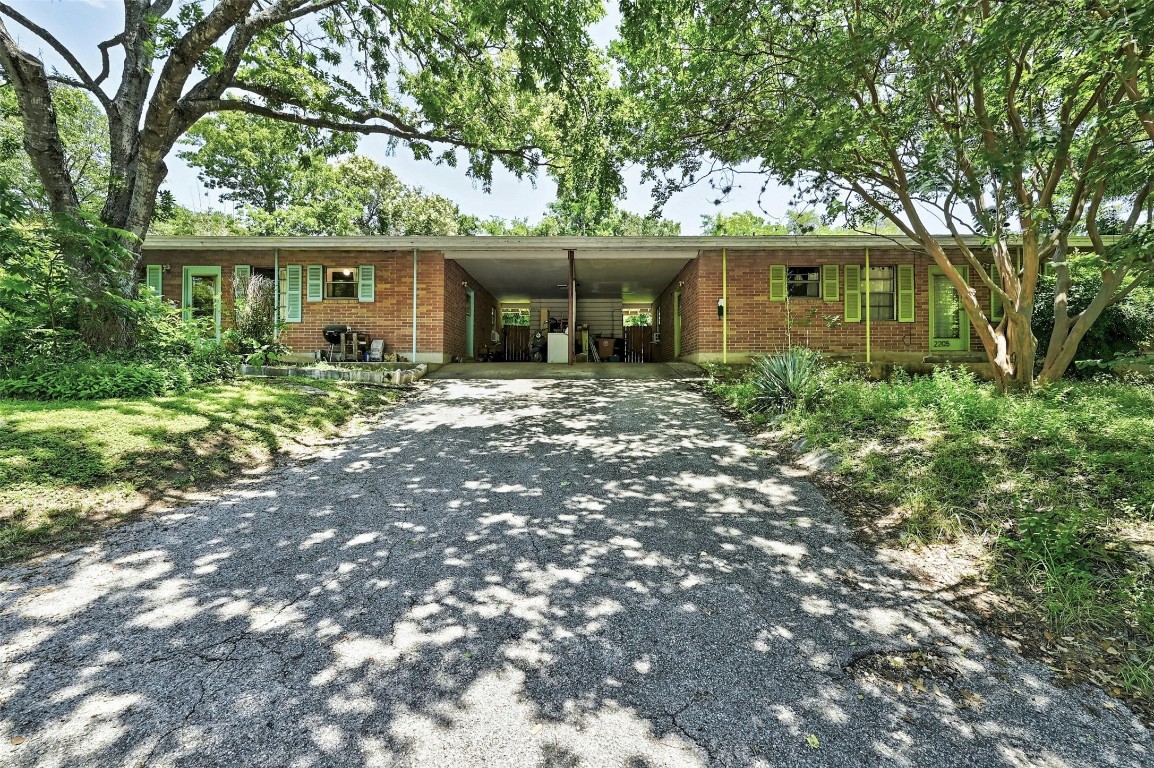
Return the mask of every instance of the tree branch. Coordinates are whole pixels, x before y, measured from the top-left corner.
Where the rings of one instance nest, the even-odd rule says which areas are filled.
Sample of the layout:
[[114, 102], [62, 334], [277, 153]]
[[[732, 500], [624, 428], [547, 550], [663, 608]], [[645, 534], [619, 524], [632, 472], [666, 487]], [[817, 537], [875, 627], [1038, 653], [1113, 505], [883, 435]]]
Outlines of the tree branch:
[[[278, 110], [246, 100], [218, 99], [190, 103], [200, 116], [219, 111], [237, 111], [286, 122], [322, 129], [366, 135], [386, 135], [408, 141], [424, 141], [447, 144], [469, 150], [478, 150], [497, 156], [518, 157], [538, 166], [550, 167], [550, 163], [544, 162], [535, 153], [540, 149], [532, 144], [519, 147], [493, 149], [481, 144], [454, 137], [416, 130], [404, 130], [393, 126], [352, 120], [346, 121], [325, 117], [300, 114]], [[384, 115], [377, 115], [365, 112], [352, 113], [363, 119], [384, 119]]]
[[93, 93], [105, 107], [109, 106], [109, 98], [100, 88], [68, 48], [49, 32], [14, 9], [6, 3], [0, 1], [0, 14], [6, 15], [14, 21], [32, 32], [51, 47], [69, 66], [77, 76], [79, 80], [77, 85]]

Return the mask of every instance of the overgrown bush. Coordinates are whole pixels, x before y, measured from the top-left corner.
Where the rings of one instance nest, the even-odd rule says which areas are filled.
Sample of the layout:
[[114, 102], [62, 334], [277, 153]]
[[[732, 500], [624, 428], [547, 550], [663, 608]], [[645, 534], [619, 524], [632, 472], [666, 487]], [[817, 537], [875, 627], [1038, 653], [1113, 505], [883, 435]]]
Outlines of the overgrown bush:
[[238, 281], [234, 287], [234, 309], [233, 313], [234, 327], [226, 333], [226, 342], [236, 353], [246, 356], [249, 364], [266, 365], [271, 363], [286, 349], [276, 339], [277, 323], [275, 317], [275, 286], [272, 280], [258, 274], [252, 274], [247, 281]]
[[754, 401], [755, 410], [783, 412], [799, 407], [804, 408], [812, 406], [816, 401], [820, 392], [823, 377], [820, 353], [805, 347], [794, 347], [783, 353], [752, 358], [749, 379], [755, 392]]
[[[1108, 362], [1154, 345], [1154, 285], [1136, 288], [1125, 300], [1105, 309], [1099, 318], [1090, 328], [1080, 344], [1075, 357], [1076, 362], [1094, 360]], [[1069, 263], [1071, 276], [1071, 285], [1068, 295], [1069, 312], [1072, 316], [1086, 308], [1100, 289], [1102, 282], [1100, 268], [1095, 267], [1083, 258], [1072, 258]], [[1044, 360], [1054, 323], [1053, 299], [1056, 286], [1056, 277], [1044, 275], [1039, 277], [1035, 312], [1033, 318], [1033, 331], [1038, 340], [1038, 365]], [[1077, 376], [1078, 370], [1093, 370], [1073, 366], [1070, 373]]]

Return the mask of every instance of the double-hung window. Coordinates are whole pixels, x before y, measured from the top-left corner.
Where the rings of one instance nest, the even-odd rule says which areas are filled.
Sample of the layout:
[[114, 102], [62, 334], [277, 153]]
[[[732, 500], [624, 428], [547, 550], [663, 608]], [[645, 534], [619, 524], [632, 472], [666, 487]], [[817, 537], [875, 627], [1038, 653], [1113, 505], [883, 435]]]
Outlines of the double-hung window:
[[812, 267], [788, 267], [786, 272], [788, 297], [820, 298], [820, 267], [814, 266]]
[[357, 298], [357, 269], [353, 267], [332, 267], [326, 268], [325, 285], [325, 298], [346, 298], [353, 299]]
[[865, 317], [866, 304], [868, 295], [869, 316], [871, 320], [896, 320], [896, 268], [892, 266], [870, 267], [868, 277], [868, 294], [863, 286], [862, 297], [863, 317]]

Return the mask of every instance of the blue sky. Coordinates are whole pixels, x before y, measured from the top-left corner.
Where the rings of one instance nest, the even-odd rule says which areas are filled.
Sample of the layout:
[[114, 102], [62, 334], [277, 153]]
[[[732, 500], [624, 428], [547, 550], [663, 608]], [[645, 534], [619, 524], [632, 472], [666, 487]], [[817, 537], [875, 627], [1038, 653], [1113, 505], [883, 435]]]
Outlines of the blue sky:
[[[386, 156], [384, 137], [369, 137], [361, 141], [359, 152], [390, 166], [404, 182], [444, 196], [456, 202], [463, 212], [485, 218], [490, 217], [539, 219], [556, 190], [548, 178], [541, 177], [535, 186], [498, 169], [488, 194], [464, 175], [464, 171], [413, 159], [406, 149], [400, 148], [394, 156]], [[121, 4], [112, 0], [10, 0], [13, 7], [57, 36], [87, 67], [100, 71], [97, 44], [118, 32], [122, 19]], [[663, 209], [664, 217], [680, 222], [683, 234], [700, 233], [701, 216], [748, 210], [758, 211], [758, 197], [762, 179], [753, 176], [738, 180], [739, 185], [720, 206], [715, 206], [707, 186], [682, 192], [670, 200]], [[194, 171], [173, 155], [168, 160], [170, 171], [166, 185], [182, 204], [198, 210], [223, 207], [210, 192], [202, 188]], [[652, 205], [649, 189], [640, 184], [640, 168], [627, 172], [628, 195], [621, 205], [630, 210], [646, 213]], [[761, 204], [773, 217], [784, 217], [791, 190], [774, 186], [762, 197]], [[591, 31], [596, 42], [604, 44], [614, 37], [617, 21], [616, 4], [612, 1], [609, 15]], [[10, 32], [35, 53], [44, 50], [32, 34], [9, 22]], [[55, 61], [48, 51], [45, 60]]]

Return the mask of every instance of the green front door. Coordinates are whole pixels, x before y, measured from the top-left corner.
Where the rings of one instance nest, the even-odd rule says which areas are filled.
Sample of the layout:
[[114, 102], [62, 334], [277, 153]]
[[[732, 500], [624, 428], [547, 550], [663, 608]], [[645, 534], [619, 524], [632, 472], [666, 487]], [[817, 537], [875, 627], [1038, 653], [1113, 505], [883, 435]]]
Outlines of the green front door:
[[184, 267], [182, 287], [182, 304], [183, 314], [186, 321], [195, 320], [206, 321], [211, 324], [209, 333], [216, 339], [220, 339], [221, 323], [221, 267]]
[[674, 335], [673, 344], [674, 350], [673, 354], [674, 358], [680, 358], [681, 354], [682, 340], [682, 307], [681, 303], [682, 297], [681, 291], [676, 291], [673, 296], [674, 304]]
[[[931, 267], [929, 274], [930, 293], [929, 298], [930, 333], [930, 352], [949, 351], [968, 351], [970, 347], [970, 326], [967, 316], [954, 286], [938, 267]], [[967, 282], [969, 271], [967, 266], [957, 266], [958, 270]]]

